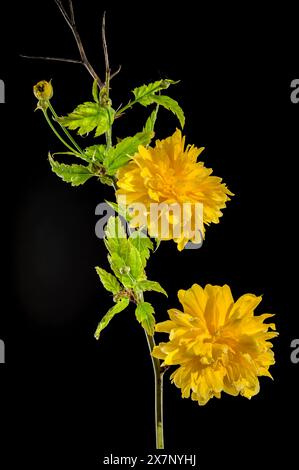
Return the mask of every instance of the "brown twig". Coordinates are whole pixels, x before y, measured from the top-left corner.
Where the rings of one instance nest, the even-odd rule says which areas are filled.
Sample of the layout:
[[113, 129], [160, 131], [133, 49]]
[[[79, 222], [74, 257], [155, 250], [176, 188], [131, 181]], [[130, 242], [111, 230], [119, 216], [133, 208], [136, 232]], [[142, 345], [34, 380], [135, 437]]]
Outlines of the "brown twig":
[[71, 23], [74, 24], [75, 24], [75, 20], [74, 11], [73, 4], [71, 0], [69, 0], [69, 7], [71, 15]]
[[107, 89], [108, 94], [109, 92], [110, 71], [109, 59], [107, 43], [106, 38], [106, 12], [103, 13], [102, 28], [102, 41], [104, 54], [105, 62], [105, 84]]
[[120, 73], [120, 72], [122, 68], [121, 64], [116, 71], [111, 74], [110, 79], [111, 80]]
[[71, 59], [63, 58], [50, 57], [40, 56], [36, 56], [22, 55], [21, 53], [20, 57], [30, 59], [44, 60], [53, 61], [65, 62], [69, 63], [73, 63], [82, 65], [82, 61], [80, 60]]
[[38, 56], [25, 55], [21, 54], [20, 57], [28, 59], [44, 60], [78, 64], [83, 65], [97, 83], [100, 90], [106, 85], [107, 90], [109, 94], [110, 81], [116, 76], [118, 75], [121, 70], [121, 64], [115, 72], [111, 73], [109, 62], [108, 50], [105, 32], [105, 12], [103, 16], [102, 31], [102, 37], [105, 61], [105, 82], [104, 84], [88, 60], [79, 34], [76, 25], [73, 5], [72, 0], [68, 0], [70, 13], [68, 14], [60, 0], [54, 0], [66, 22], [70, 28], [76, 41], [77, 46], [80, 54], [80, 60], [60, 57]]
[[54, 0], [64, 18], [66, 22], [70, 28], [75, 39], [77, 44], [81, 59], [81, 62], [85, 67], [93, 78], [93, 79], [97, 81], [100, 90], [104, 85], [100, 78], [88, 60], [79, 34], [76, 26], [73, 6], [72, 1], [73, 0], [69, 0], [70, 16], [67, 13], [61, 1], [62, 0]]
[[103, 14], [102, 31], [102, 37], [103, 45], [105, 60], [105, 64], [106, 74], [110, 72], [109, 59], [107, 43], [106, 38], [106, 13], [105, 10]]

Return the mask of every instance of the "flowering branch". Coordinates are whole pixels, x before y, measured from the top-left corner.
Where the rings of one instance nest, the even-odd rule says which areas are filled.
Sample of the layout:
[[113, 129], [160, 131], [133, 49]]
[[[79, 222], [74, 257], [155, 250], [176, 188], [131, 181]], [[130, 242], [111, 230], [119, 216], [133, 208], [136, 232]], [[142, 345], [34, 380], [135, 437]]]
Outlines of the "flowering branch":
[[[114, 186], [117, 203], [108, 202], [118, 215], [109, 218], [103, 234], [110, 271], [96, 266], [96, 271], [104, 288], [113, 294], [113, 305], [101, 319], [94, 334], [96, 340], [116, 315], [126, 310], [130, 303], [134, 305], [136, 318], [145, 332], [154, 371], [155, 383], [155, 420], [157, 449], [164, 449], [163, 418], [163, 375], [170, 366], [177, 366], [170, 379], [182, 390], [182, 398], [190, 397], [203, 406], [213, 397], [220, 398], [222, 392], [250, 398], [259, 392], [259, 376], [270, 376], [269, 367], [275, 362], [270, 340], [277, 336], [274, 323], [263, 323], [271, 314], [254, 316], [254, 310], [262, 298], [247, 293], [235, 302], [228, 286], [207, 286], [203, 289], [196, 284], [186, 291], [181, 290], [177, 293], [184, 310], [169, 309], [169, 320], [156, 324], [154, 307], [144, 299], [144, 292], [153, 291], [168, 295], [160, 284], [147, 278], [146, 266], [154, 246], [152, 239], [159, 245], [162, 240], [173, 240], [181, 252], [189, 243], [202, 243], [206, 225], [219, 223], [222, 211], [233, 195], [220, 178], [215, 176], [198, 158], [205, 148], [185, 145], [185, 139], [179, 129], [166, 139], [157, 141], [152, 145], [158, 109], [163, 108], [175, 115], [183, 129], [185, 121], [184, 113], [178, 102], [163, 92], [177, 82], [165, 78], [133, 89], [133, 98], [124, 106], [113, 109], [110, 94], [110, 81], [119, 71], [111, 74], [105, 28], [105, 12], [102, 24], [102, 36], [105, 64], [105, 83], [100, 79], [88, 61], [76, 27], [73, 5], [69, 0], [69, 15], [59, 0], [55, 1], [75, 37], [82, 61], [65, 60], [85, 65], [93, 79], [91, 92], [93, 100], [82, 103], [65, 116], [58, 116], [51, 103], [53, 92], [52, 84], [43, 80], [34, 86], [34, 93], [38, 101], [37, 109], [41, 110], [53, 132], [69, 151], [60, 153], [80, 160], [80, 164], [63, 164], [49, 155], [50, 167], [58, 177], [74, 186], [82, 185], [94, 177], [102, 183]], [[140, 131], [113, 144], [112, 130], [115, 119], [136, 106], [155, 106]], [[94, 132], [95, 139], [105, 135], [106, 144], [95, 141], [94, 145], [82, 149], [70, 133], [75, 129], [80, 137]], [[154, 332], [169, 333], [169, 341], [155, 345]], [[130, 230], [126, 231], [122, 219]]]

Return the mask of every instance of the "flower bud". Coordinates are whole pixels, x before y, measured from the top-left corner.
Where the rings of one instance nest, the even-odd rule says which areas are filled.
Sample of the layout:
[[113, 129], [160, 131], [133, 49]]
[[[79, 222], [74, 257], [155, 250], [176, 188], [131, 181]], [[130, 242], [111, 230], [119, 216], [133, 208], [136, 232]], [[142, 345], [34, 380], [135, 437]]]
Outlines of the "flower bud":
[[48, 101], [52, 98], [53, 94], [53, 88], [50, 82], [43, 80], [34, 85], [33, 90], [35, 97], [40, 101]]

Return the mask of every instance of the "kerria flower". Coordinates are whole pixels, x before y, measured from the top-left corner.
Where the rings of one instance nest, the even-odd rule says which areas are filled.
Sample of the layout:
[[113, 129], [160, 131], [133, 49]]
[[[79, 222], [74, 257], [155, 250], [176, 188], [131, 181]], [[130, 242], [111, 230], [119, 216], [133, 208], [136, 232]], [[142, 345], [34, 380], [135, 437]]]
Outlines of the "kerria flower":
[[201, 405], [205, 404], [213, 397], [220, 398], [222, 391], [234, 396], [241, 395], [249, 399], [259, 392], [259, 376], [266, 376], [272, 378], [268, 368], [275, 363], [271, 340], [279, 334], [270, 330], [275, 330], [275, 323], [264, 323], [265, 319], [274, 316], [270, 314], [255, 316], [254, 311], [262, 298], [251, 294], [242, 295], [235, 303], [228, 285], [221, 286], [206, 285], [204, 289], [195, 283], [190, 289], [178, 291], [178, 297], [183, 307], [183, 312], [174, 308], [168, 311], [170, 319], [156, 325], [156, 331], [169, 333], [169, 341], [155, 346], [152, 355], [163, 360], [163, 366], [176, 365], [180, 366], [171, 374], [171, 379], [181, 390], [183, 399], [190, 397]]
[[[137, 208], [140, 214], [140, 206], [144, 208], [142, 220], [130, 225], [137, 227], [145, 224], [148, 229], [149, 235], [161, 239], [173, 239], [178, 245], [178, 249], [182, 250], [188, 241], [200, 243], [204, 235], [204, 224], [217, 223], [222, 214], [221, 209], [225, 208], [230, 195], [233, 195], [219, 177], [211, 176], [212, 170], [205, 167], [203, 162], [197, 162], [198, 157], [204, 149], [188, 145], [185, 149], [185, 139], [178, 129], [172, 136], [164, 140], [157, 140], [154, 148], [150, 147], [139, 146], [138, 151], [127, 165], [121, 168], [118, 173], [118, 189], [116, 193], [118, 202], [132, 208]], [[160, 205], [159, 216], [154, 209]], [[167, 220], [167, 225], [161, 222]]]

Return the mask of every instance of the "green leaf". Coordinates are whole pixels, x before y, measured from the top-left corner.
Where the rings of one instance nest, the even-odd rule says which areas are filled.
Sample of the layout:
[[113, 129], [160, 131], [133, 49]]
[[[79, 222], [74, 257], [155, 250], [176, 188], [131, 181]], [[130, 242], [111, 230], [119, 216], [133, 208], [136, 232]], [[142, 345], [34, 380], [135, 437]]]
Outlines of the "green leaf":
[[79, 153], [81, 154], [68, 151], [70, 152], [65, 151], [67, 152], [56, 152], [52, 153], [52, 158], [57, 155], [67, 155], [76, 156], [74, 157], [79, 158], [89, 163], [90, 163], [90, 159], [86, 156], [81, 153]]
[[71, 183], [72, 186], [78, 186], [85, 183], [89, 179], [94, 176], [86, 166], [74, 164], [71, 165], [61, 164], [56, 161], [52, 158], [49, 153], [49, 161], [53, 172], [63, 180], [63, 181]]
[[153, 307], [150, 303], [146, 302], [142, 302], [137, 305], [135, 312], [137, 320], [139, 321], [148, 334], [152, 336], [154, 333], [155, 319], [153, 315], [154, 311]]
[[150, 256], [150, 250], [153, 250], [153, 244], [149, 237], [145, 235], [145, 233], [141, 230], [137, 230], [139, 231], [135, 231], [130, 235], [129, 239], [131, 243], [132, 244], [133, 244], [138, 251], [140, 255], [142, 261], [143, 269], [146, 265], [146, 261]]
[[125, 205], [122, 205], [118, 203], [112, 202], [105, 200], [105, 201], [118, 215], [123, 217], [126, 221], [130, 222], [130, 221], [132, 218]]
[[[184, 127], [185, 122], [185, 118], [184, 113], [182, 109], [179, 105], [177, 101], [167, 96], [158, 94], [156, 93], [166, 88], [171, 84], [179, 83], [169, 80], [161, 80], [156, 82], [136, 88], [133, 91], [135, 97], [135, 101], [139, 103], [144, 106], [147, 106], [156, 103], [160, 105], [174, 113], [178, 118], [182, 128]], [[150, 129], [154, 122], [152, 122], [155, 116], [151, 115], [149, 121], [146, 125]]]
[[127, 298], [122, 298], [111, 308], [107, 312], [99, 323], [95, 333], [94, 335], [97, 340], [99, 339], [101, 331], [105, 328], [116, 314], [126, 309], [129, 304], [129, 299]]
[[110, 186], [114, 186], [114, 181], [110, 177], [103, 175], [99, 175], [99, 179], [102, 184], [105, 184]]
[[152, 98], [155, 94], [156, 93], [164, 89], [166, 89], [172, 84], [174, 84], [179, 83], [172, 80], [171, 80], [165, 79], [167, 80], [160, 80], [134, 89], [133, 92], [136, 101], [137, 101], [144, 106], [146, 106], [153, 103]]
[[117, 277], [120, 279], [125, 272], [126, 275], [129, 271], [128, 267], [127, 267], [125, 262], [121, 256], [116, 252], [112, 252], [109, 256], [108, 254], [108, 260], [110, 264], [111, 268]]
[[147, 280], [143, 280], [138, 282], [138, 288], [139, 288], [143, 291], [153, 291], [161, 293], [167, 296], [168, 297], [167, 293], [158, 282], [154, 281]]
[[139, 145], [143, 145], [145, 146], [149, 144], [154, 135], [155, 134], [151, 131], [147, 132], [138, 132], [135, 136], [122, 139], [116, 146], [109, 149], [103, 163], [108, 175], [114, 175], [120, 167], [124, 166], [130, 159], [138, 150]]
[[130, 273], [132, 277], [136, 280], [138, 280], [142, 278], [145, 278], [144, 270], [144, 266], [142, 262], [141, 256], [139, 252], [131, 242], [132, 241], [128, 240], [128, 249], [127, 264], [130, 269]]
[[99, 276], [102, 283], [105, 289], [114, 294], [118, 294], [121, 290], [121, 286], [115, 276], [101, 268], [97, 267], [96, 266], [96, 271]]
[[140, 253], [131, 241], [127, 237], [122, 223], [119, 217], [110, 217], [107, 224], [105, 231], [106, 234], [105, 243], [110, 255], [108, 258], [112, 269], [115, 274], [126, 287], [132, 287], [139, 280], [145, 279], [144, 267]]
[[91, 163], [98, 162], [102, 163], [105, 157], [106, 153], [106, 146], [101, 144], [102, 145], [96, 145], [90, 146], [84, 149], [84, 153], [86, 157], [86, 161], [91, 162]]
[[185, 118], [184, 113], [182, 109], [179, 105], [177, 101], [173, 99], [168, 96], [162, 95], [156, 95], [153, 97], [153, 101], [162, 106], [176, 115], [179, 121], [182, 128], [184, 127], [185, 122]]
[[152, 112], [148, 118], [143, 129], [143, 131], [148, 132], [152, 132], [154, 131], [155, 123], [156, 122], [159, 105], [157, 105], [156, 109], [153, 111]]
[[103, 134], [110, 128], [112, 124], [114, 119], [115, 111], [111, 108], [103, 107], [98, 104], [100, 103], [86, 102], [76, 107], [74, 111], [70, 113], [66, 116], [58, 118], [59, 123], [65, 127], [67, 127], [72, 130], [78, 129], [77, 133], [80, 135], [86, 134], [96, 129], [95, 135], [96, 137]]
[[94, 80], [93, 83], [92, 90], [92, 94], [93, 98], [96, 103], [99, 103], [99, 91], [98, 84], [97, 80]]
[[108, 221], [107, 225], [105, 229], [105, 236], [106, 234], [105, 243], [107, 248], [110, 254], [114, 253], [118, 253], [122, 257], [126, 255], [127, 249], [127, 244], [128, 244], [125, 230], [123, 225], [119, 217], [110, 217]]
[[130, 274], [131, 269], [130, 268], [126, 263], [124, 260], [118, 253], [115, 252], [108, 256], [108, 260], [112, 269], [116, 276], [126, 288], [132, 288], [136, 283], [135, 281]]

